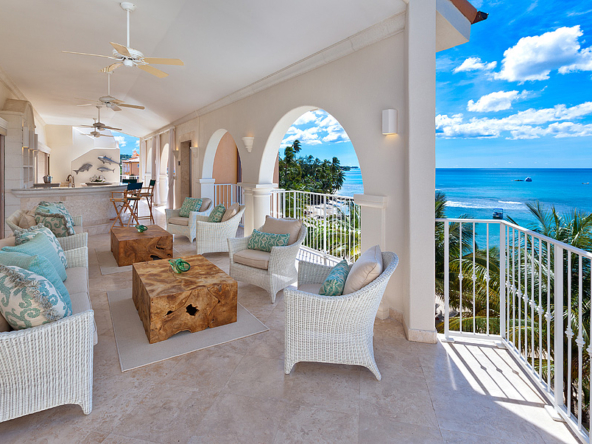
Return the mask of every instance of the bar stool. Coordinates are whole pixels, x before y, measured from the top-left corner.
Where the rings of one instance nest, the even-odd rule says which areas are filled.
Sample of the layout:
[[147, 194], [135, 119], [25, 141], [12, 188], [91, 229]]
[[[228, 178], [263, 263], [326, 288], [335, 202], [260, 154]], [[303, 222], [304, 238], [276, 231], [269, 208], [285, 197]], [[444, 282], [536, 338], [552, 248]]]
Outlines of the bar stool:
[[149, 219], [152, 224], [156, 223], [153, 216], [153, 209], [152, 211], [153, 206], [154, 188], [157, 181], [153, 179], [149, 181], [149, 186], [142, 189], [139, 195], [140, 199], [145, 198], [147, 202], [149, 211], [149, 216], [138, 216], [138, 219]]
[[[123, 228], [125, 225], [122, 218], [126, 211], [130, 211], [130, 218], [128, 221], [128, 227], [134, 219], [138, 224], [137, 213], [137, 202], [140, 200], [139, 193], [142, 187], [142, 183], [127, 183], [127, 189], [123, 191], [112, 191], [112, 196], [110, 200], [113, 204], [116, 212], [116, 217], [111, 227], [113, 229], [118, 221]], [[136, 210], [129, 204], [135, 205]], [[122, 195], [119, 197], [115, 197], [116, 194]]]

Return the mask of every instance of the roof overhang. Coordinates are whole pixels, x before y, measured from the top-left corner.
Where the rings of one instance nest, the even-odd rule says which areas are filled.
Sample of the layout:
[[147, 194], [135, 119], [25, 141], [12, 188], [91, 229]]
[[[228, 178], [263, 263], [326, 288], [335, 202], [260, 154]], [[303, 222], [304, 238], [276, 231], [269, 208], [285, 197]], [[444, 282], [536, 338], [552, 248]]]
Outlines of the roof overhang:
[[466, 0], [436, 0], [436, 7], [437, 11], [436, 26], [437, 39], [436, 44], [436, 50], [441, 51], [469, 42], [470, 36], [471, 25], [479, 22], [487, 18], [487, 14], [477, 10], [471, 3]]

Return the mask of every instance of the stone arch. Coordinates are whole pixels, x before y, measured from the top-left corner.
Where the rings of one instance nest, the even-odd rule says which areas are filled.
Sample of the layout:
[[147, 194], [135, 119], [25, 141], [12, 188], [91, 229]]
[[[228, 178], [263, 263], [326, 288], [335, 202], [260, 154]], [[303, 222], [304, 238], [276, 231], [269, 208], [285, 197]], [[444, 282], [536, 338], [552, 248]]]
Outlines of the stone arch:
[[209, 140], [205, 150], [202, 169], [202, 173], [201, 177], [205, 179], [208, 178], [212, 178], [213, 174], [214, 162], [217, 148], [222, 138], [228, 131], [225, 129], [217, 129], [212, 135]]

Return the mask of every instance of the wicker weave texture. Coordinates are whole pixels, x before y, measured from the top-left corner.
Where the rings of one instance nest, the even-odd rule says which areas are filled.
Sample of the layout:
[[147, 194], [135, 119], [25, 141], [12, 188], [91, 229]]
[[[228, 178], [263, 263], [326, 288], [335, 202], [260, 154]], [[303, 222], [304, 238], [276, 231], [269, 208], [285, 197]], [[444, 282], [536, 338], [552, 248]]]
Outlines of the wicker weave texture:
[[230, 260], [230, 276], [237, 280], [245, 282], [261, 287], [269, 292], [272, 303], [275, 303], [277, 293], [281, 290], [296, 282], [298, 277], [298, 273], [295, 265], [297, 256], [301, 245], [306, 236], [307, 228], [303, 223], [297, 241], [291, 245], [283, 247], [272, 247], [270, 255], [268, 270], [263, 270], [236, 263], [232, 260], [235, 253], [246, 249], [250, 238], [251, 237], [228, 239], [228, 244]]
[[[22, 215], [25, 212], [22, 210], [18, 210], [7, 218], [6, 222], [13, 232], [14, 234], [15, 230], [22, 229], [18, 224]], [[73, 225], [82, 227], [83, 223], [83, 219], [82, 216], [73, 216]]]
[[[285, 373], [289, 374], [296, 363], [304, 361], [365, 366], [380, 380], [381, 376], [374, 358], [373, 338], [374, 322], [383, 295], [389, 280], [398, 264], [398, 256], [391, 252], [383, 252], [382, 256], [385, 267], [381, 275], [368, 285], [357, 292], [341, 296], [322, 296], [288, 288], [284, 292], [284, 296], [286, 314], [285, 323], [285, 354], [284, 367]], [[305, 262], [299, 262], [298, 285], [313, 283], [320, 285], [329, 273], [331, 267]]]
[[240, 206], [238, 213], [230, 219], [224, 222], [215, 223], [211, 222], [207, 222], [207, 217], [198, 215], [196, 225], [196, 246], [197, 254], [216, 252], [225, 252], [229, 251], [228, 243], [228, 239], [235, 237], [243, 214], [245, 210], [245, 206]]
[[51, 323], [29, 329], [0, 333], [0, 422], [66, 404], [76, 404], [82, 407], [84, 414], [90, 414], [92, 407], [94, 313], [92, 309]]
[[70, 236], [57, 238], [59, 242], [64, 250], [70, 250], [79, 248], [83, 247], [87, 247], [88, 243], [88, 234], [87, 232], [81, 233]]
[[196, 226], [198, 217], [205, 217], [207, 218], [213, 209], [213, 205], [210, 204], [207, 210], [200, 212], [190, 212], [188, 226], [180, 225], [169, 223], [169, 219], [173, 217], [179, 217], [179, 213], [180, 209], [165, 209], [166, 219], [167, 223], [166, 226], [166, 230], [173, 235], [182, 235], [188, 237], [192, 243], [196, 237]]

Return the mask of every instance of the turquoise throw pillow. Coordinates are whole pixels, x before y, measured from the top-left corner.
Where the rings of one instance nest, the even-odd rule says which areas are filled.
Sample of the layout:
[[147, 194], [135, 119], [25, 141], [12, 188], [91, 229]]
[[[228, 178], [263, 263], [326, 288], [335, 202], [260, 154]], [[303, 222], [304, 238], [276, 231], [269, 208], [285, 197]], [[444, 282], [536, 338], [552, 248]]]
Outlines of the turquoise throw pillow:
[[50, 262], [59, 276], [63, 281], [66, 280], [67, 276], [65, 268], [51, 243], [44, 234], [40, 233], [27, 242], [17, 246], [8, 246], [3, 248], [2, 251], [23, 253], [32, 256], [38, 255], [43, 256]]
[[199, 212], [202, 205], [203, 200], [200, 198], [196, 198], [186, 197], [179, 211], [179, 217], [189, 217], [190, 212]]
[[15, 245], [20, 245], [32, 239], [39, 233], [43, 233], [49, 240], [59, 256], [61, 261], [65, 268], [68, 268], [67, 260], [66, 256], [62, 247], [57, 238], [51, 230], [42, 224], [38, 224], [27, 229], [17, 230], [14, 231], [15, 239]]
[[13, 266], [6, 266], [0, 265], [0, 312], [13, 329], [25, 329], [56, 321], [67, 316], [68, 308], [50, 281], [45, 278], [30, 271]]
[[343, 260], [335, 266], [331, 271], [325, 280], [319, 292], [319, 295], [332, 296], [337, 296], [342, 295], [349, 272], [349, 266], [347, 261]]
[[68, 308], [67, 315], [72, 315], [72, 308], [70, 296], [64, 284], [51, 264], [45, 257], [37, 255], [31, 256], [22, 253], [12, 252], [0, 251], [0, 265], [9, 266], [13, 266], [30, 271], [45, 278], [51, 282], [58, 292], [62, 300]]
[[221, 205], [216, 206], [210, 214], [208, 220], [208, 222], [212, 222], [217, 223], [221, 222], [222, 219], [226, 211], [226, 209], [224, 205], [220, 204]]
[[70, 214], [61, 202], [55, 203], [42, 201], [36, 209], [35, 212], [35, 219], [38, 224], [43, 224], [48, 228], [58, 237], [64, 237], [74, 235], [73, 220]]
[[286, 246], [288, 242], [290, 234], [277, 234], [267, 233], [261, 232], [257, 230], [253, 230], [246, 248], [253, 250], [258, 250], [267, 252], [271, 252], [272, 247], [277, 246]]

